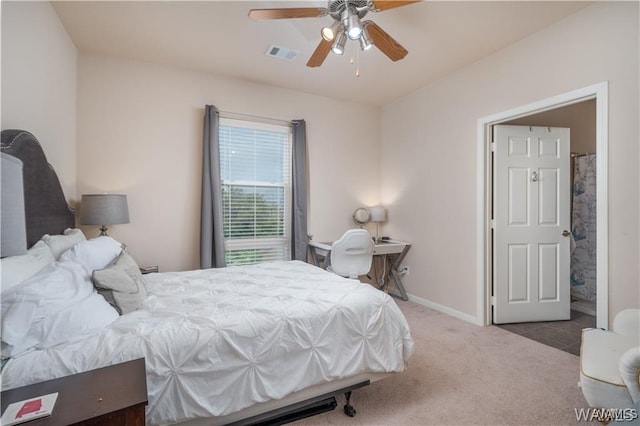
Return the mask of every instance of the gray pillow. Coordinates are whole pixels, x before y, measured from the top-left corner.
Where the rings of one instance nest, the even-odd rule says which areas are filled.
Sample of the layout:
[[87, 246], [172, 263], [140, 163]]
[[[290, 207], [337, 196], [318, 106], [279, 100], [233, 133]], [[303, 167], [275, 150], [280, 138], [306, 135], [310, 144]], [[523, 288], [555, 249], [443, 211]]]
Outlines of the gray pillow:
[[110, 265], [103, 269], [93, 271], [92, 277], [95, 286], [99, 293], [103, 295], [108, 302], [122, 315], [136, 310], [140, 308], [147, 294], [145, 281], [134, 259], [127, 253], [123, 251]]

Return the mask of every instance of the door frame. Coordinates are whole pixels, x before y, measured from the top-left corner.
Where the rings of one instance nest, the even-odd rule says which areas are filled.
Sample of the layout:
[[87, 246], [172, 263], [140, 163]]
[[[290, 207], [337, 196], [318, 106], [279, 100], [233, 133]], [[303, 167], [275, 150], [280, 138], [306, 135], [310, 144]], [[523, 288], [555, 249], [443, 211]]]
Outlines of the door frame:
[[596, 282], [597, 300], [596, 305], [597, 327], [607, 329], [609, 321], [608, 316], [608, 294], [609, 290], [608, 279], [608, 80], [596, 84], [548, 98], [478, 119], [477, 126], [477, 234], [477, 309], [479, 324], [490, 325], [492, 321], [491, 309], [492, 277], [492, 242], [491, 238], [492, 180], [491, 158], [492, 126], [526, 116], [562, 107], [592, 99], [596, 99], [596, 149], [597, 161], [596, 166], [597, 228], [596, 245], [597, 243]]

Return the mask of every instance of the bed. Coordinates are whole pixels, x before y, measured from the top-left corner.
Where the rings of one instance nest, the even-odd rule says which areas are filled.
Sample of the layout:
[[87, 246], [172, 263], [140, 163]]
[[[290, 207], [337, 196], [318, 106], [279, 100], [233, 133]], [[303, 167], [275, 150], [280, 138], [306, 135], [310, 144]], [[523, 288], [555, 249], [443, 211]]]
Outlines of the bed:
[[125, 254], [120, 243], [106, 236], [88, 240], [76, 230], [62, 191], [49, 189], [60, 186], [42, 154], [31, 155], [41, 149], [33, 135], [23, 131], [2, 131], [2, 151], [21, 159], [29, 173], [47, 172], [46, 183], [30, 184], [25, 178], [24, 187], [26, 207], [37, 197], [38, 212], [45, 208], [54, 219], [50, 223], [39, 214], [35, 231], [29, 224], [30, 209], [25, 207], [30, 251], [56, 239], [54, 259], [29, 278], [2, 290], [3, 390], [144, 357], [146, 363], [149, 404], [147, 408], [147, 424], [243, 424], [303, 417], [336, 395], [404, 371], [414, 348], [408, 325], [397, 305], [388, 295], [358, 281], [342, 278], [301, 261], [273, 262], [248, 266], [143, 275], [144, 296], [134, 310], [119, 313], [93, 288], [95, 271], [110, 270]]

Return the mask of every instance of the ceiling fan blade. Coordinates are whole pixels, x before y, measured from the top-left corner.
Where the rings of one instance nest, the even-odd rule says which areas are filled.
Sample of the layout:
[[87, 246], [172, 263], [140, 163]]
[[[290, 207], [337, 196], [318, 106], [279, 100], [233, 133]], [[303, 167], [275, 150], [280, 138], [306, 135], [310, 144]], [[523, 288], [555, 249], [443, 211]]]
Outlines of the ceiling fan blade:
[[409, 52], [388, 34], [372, 21], [365, 21], [364, 25], [369, 36], [372, 40], [374, 45], [393, 61], [397, 61], [404, 58]]
[[321, 17], [325, 16], [328, 12], [326, 8], [277, 8], [273, 9], [251, 9], [248, 16], [255, 20], [276, 19], [305, 18]]
[[373, 10], [377, 11], [381, 11], [394, 8], [411, 4], [420, 2], [420, 0], [376, 0], [373, 4]]
[[308, 61], [306, 65], [309, 67], [317, 67], [321, 65], [324, 61], [328, 55], [331, 49], [332, 43], [323, 39], [322, 38], [317, 47]]

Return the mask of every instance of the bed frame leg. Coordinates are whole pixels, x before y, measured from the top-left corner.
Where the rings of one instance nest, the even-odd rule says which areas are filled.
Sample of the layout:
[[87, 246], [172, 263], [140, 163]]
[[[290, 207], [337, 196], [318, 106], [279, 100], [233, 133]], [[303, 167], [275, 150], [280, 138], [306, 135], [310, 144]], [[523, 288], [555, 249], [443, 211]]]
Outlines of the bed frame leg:
[[354, 417], [356, 415], [356, 411], [354, 407], [350, 404], [351, 391], [347, 391], [349, 392], [345, 392], [346, 403], [344, 407], [344, 411], [346, 415], [350, 417]]

